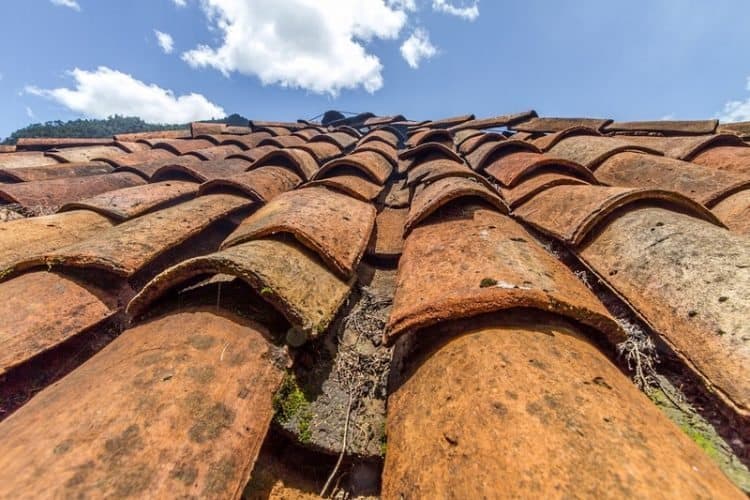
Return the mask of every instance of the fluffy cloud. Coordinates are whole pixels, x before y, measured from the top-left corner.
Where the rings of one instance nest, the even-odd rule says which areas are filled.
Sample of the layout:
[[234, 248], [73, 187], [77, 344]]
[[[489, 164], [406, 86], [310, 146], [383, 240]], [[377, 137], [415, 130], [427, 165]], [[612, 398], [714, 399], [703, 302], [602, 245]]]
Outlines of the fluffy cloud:
[[184, 123], [197, 120], [226, 116], [224, 110], [206, 99], [203, 95], [194, 93], [176, 97], [171, 90], [163, 89], [153, 84], [147, 84], [134, 78], [130, 75], [103, 66], [94, 71], [87, 71], [76, 68], [70, 73], [77, 83], [75, 88], [42, 89], [28, 85], [25, 92], [53, 100], [74, 111], [89, 117], [104, 118], [116, 114], [131, 116], [138, 116], [148, 122], [159, 123]]
[[50, 0], [53, 5], [65, 7], [70, 8], [74, 10], [79, 11], [81, 10], [80, 6], [76, 0]]
[[479, 17], [479, 13], [478, 0], [475, 0], [474, 2], [467, 6], [458, 7], [445, 0], [433, 0], [432, 4], [432, 8], [437, 11], [462, 18], [467, 20], [472, 21]]
[[184, 7], [187, 5], [186, 0], [172, 0], [175, 5], [179, 7]]
[[341, 90], [361, 87], [371, 93], [383, 87], [382, 66], [379, 58], [366, 50], [365, 44], [374, 39], [396, 39], [407, 22], [407, 9], [416, 8], [413, 0], [204, 0], [201, 4], [211, 23], [223, 39], [217, 47], [201, 45], [183, 54], [183, 59], [193, 67], [208, 67], [216, 69], [227, 75], [234, 72], [258, 77], [263, 84], [279, 84], [286, 87], [300, 88], [336, 96]]
[[[725, 122], [729, 122], [750, 121], [750, 97], [745, 100], [735, 100], [727, 102], [724, 107], [723, 111], [719, 116], [720, 121]], [[746, 89], [750, 91], [750, 77], [748, 77], [746, 87]]]
[[418, 69], [421, 59], [429, 59], [437, 54], [437, 49], [431, 42], [428, 33], [424, 30], [418, 27], [411, 35], [401, 46], [400, 50], [403, 57], [411, 68]]
[[174, 44], [173, 37], [169, 34], [158, 30], [154, 30], [155, 35], [160, 46], [165, 54], [169, 54], [173, 52]]

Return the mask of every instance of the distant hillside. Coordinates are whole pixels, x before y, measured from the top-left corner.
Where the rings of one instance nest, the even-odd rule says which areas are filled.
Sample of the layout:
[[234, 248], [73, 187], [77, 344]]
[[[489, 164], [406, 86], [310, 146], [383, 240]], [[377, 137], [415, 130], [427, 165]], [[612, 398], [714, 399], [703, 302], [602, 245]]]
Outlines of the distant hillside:
[[[116, 115], [105, 119], [80, 119], [63, 122], [58, 120], [32, 124], [15, 131], [0, 144], [7, 145], [14, 145], [19, 138], [40, 137], [63, 137], [76, 138], [80, 137], [93, 138], [110, 137], [117, 134], [154, 131], [186, 128], [188, 124], [150, 124], [137, 117], [127, 117]], [[222, 119], [206, 120], [206, 122], [221, 123], [226, 123], [230, 125], [247, 126], [249, 120], [238, 114], [233, 114]]]

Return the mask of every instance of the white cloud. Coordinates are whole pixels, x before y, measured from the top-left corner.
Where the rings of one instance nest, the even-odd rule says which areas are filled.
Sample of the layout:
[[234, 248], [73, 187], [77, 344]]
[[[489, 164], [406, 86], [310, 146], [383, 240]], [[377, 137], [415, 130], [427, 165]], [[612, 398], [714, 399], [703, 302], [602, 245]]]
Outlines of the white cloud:
[[27, 115], [30, 119], [34, 119], [35, 117], [35, 115], [33, 111], [30, 107], [26, 106], [25, 110]]
[[211, 67], [227, 75], [233, 72], [257, 76], [263, 84], [279, 84], [285, 87], [302, 88], [318, 93], [327, 93], [335, 96], [343, 89], [363, 88], [371, 93], [383, 87], [382, 65], [378, 57], [368, 52], [364, 45], [373, 39], [396, 39], [407, 21], [406, 9], [413, 6], [413, 0], [204, 0], [201, 4], [211, 23], [223, 37], [219, 47], [201, 45], [183, 54], [183, 59], [193, 67]]
[[413, 12], [417, 10], [416, 0], [388, 0], [388, 5], [398, 10]]
[[[722, 112], [719, 116], [720, 122], [731, 122], [750, 121], [750, 97], [744, 100], [734, 100], [726, 103]], [[750, 77], [747, 78], [746, 89], [750, 92]]]
[[65, 7], [70, 8], [74, 10], [79, 11], [82, 9], [76, 0], [50, 0], [53, 5]]
[[479, 13], [478, 0], [473, 1], [470, 5], [458, 7], [445, 0], [432, 0], [432, 8], [437, 11], [462, 18], [469, 21], [473, 21], [479, 17]]
[[203, 95], [194, 93], [176, 97], [171, 90], [163, 89], [154, 84], [147, 84], [134, 78], [130, 75], [102, 66], [93, 71], [86, 71], [77, 68], [70, 72], [76, 83], [76, 88], [41, 89], [33, 86], [27, 86], [25, 92], [53, 100], [74, 111], [90, 117], [103, 118], [116, 114], [131, 116], [138, 116], [148, 122], [159, 123], [184, 123], [197, 120], [226, 116], [224, 110], [206, 99]]
[[173, 52], [174, 44], [173, 37], [169, 34], [158, 30], [154, 30], [155, 35], [160, 46], [165, 54], [169, 54]]
[[411, 35], [401, 46], [400, 50], [403, 57], [411, 68], [418, 69], [421, 59], [429, 59], [437, 54], [437, 49], [431, 42], [428, 33], [424, 30], [418, 27]]
[[185, 7], [187, 4], [186, 0], [172, 0], [175, 5], [179, 7]]

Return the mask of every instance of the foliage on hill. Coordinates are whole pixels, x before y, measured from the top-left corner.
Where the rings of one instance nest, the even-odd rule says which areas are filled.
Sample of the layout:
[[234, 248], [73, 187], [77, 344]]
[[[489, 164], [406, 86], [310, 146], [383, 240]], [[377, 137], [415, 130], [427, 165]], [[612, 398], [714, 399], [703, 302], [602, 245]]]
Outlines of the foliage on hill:
[[[0, 144], [9, 145], [15, 144], [19, 138], [32, 137], [44, 137], [93, 138], [110, 137], [117, 134], [154, 131], [186, 128], [187, 124], [150, 124], [137, 117], [128, 117], [116, 115], [105, 119], [78, 119], [64, 122], [59, 120], [31, 124], [14, 132]], [[233, 114], [225, 118], [206, 121], [216, 123], [225, 123], [232, 125], [246, 126], [249, 120], [237, 114]]]

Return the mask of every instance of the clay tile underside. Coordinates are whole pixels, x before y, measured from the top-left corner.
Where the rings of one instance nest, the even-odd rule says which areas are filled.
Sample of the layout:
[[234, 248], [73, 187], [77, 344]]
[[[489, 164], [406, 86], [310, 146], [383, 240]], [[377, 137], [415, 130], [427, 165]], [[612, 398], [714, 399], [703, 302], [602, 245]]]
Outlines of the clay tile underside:
[[467, 177], [486, 182], [484, 178], [477, 174], [464, 164], [453, 160], [443, 159], [436, 159], [422, 162], [410, 169], [407, 175], [407, 185], [411, 186], [418, 183], [426, 183], [446, 177]]
[[505, 141], [506, 137], [502, 134], [498, 133], [480, 133], [480, 134], [472, 136], [461, 142], [458, 147], [461, 154], [468, 155], [474, 151], [483, 144], [490, 142], [495, 143], [501, 141]]
[[710, 212], [700, 204], [674, 192], [657, 190], [592, 186], [575, 186], [566, 185], [553, 187], [542, 192], [516, 209], [514, 213], [525, 222], [545, 233], [564, 242], [575, 246], [581, 243], [595, 227], [603, 225], [616, 210], [624, 209], [629, 205], [635, 207], [645, 204], [663, 205], [678, 211], [686, 212], [695, 217], [723, 227], [722, 223]]
[[589, 183], [579, 178], [568, 175], [557, 173], [542, 173], [538, 174], [533, 174], [529, 177], [523, 180], [511, 188], [500, 187], [500, 192], [503, 198], [512, 210], [529, 200], [542, 191], [555, 186], [566, 185], [587, 185]]
[[265, 166], [227, 177], [215, 179], [202, 184], [199, 191], [201, 195], [213, 193], [239, 193], [262, 202], [267, 202], [284, 192], [292, 190], [301, 184], [302, 180], [295, 172], [285, 167]]
[[98, 233], [87, 240], [36, 256], [32, 256], [16, 265], [21, 269], [44, 265], [102, 269], [119, 276], [130, 277], [160, 255], [197, 234], [210, 224], [250, 204], [249, 200], [235, 196], [218, 194], [204, 196], [155, 212], [128, 221]]
[[346, 195], [320, 187], [312, 187], [293, 191], [278, 196], [247, 218], [223, 243], [222, 248], [238, 245], [249, 240], [280, 233], [290, 233], [301, 243], [318, 254], [323, 261], [334, 271], [347, 278], [352, 276], [369, 240], [375, 220], [375, 208], [369, 204]]
[[169, 290], [197, 276], [223, 274], [239, 277], [246, 282], [286, 317], [292, 325], [314, 336], [325, 330], [348, 295], [354, 280], [345, 281], [330, 271], [317, 256], [300, 245], [290, 242], [271, 239], [259, 239], [226, 248], [216, 253], [187, 260], [163, 272], [146, 285], [128, 306], [128, 314], [136, 318], [153, 302]]
[[111, 191], [83, 200], [66, 204], [59, 210], [62, 212], [74, 210], [88, 210], [99, 213], [117, 221], [124, 221], [164, 207], [168, 205], [184, 201], [195, 196], [199, 188], [196, 183], [181, 181], [165, 181]]
[[269, 165], [280, 166], [289, 166], [297, 171], [305, 181], [312, 178], [319, 169], [319, 165], [314, 156], [306, 151], [296, 148], [288, 148], [286, 149], [275, 149], [268, 151], [261, 156], [254, 160], [252, 167], [256, 168]]
[[341, 155], [341, 150], [337, 145], [326, 142], [309, 142], [296, 147], [297, 148], [308, 152], [321, 164], [331, 159]]
[[189, 166], [198, 164], [204, 161], [194, 156], [187, 155], [178, 157], [170, 154], [169, 158], [132, 165], [117, 167], [114, 172], [128, 172], [137, 174], [147, 180], [151, 180], [152, 176], [165, 167], [180, 167], [185, 168]]
[[501, 213], [508, 214], [508, 208], [496, 192], [471, 179], [460, 177], [450, 177], [441, 179], [430, 184], [414, 196], [405, 226], [407, 232], [441, 208], [452, 203], [456, 200], [463, 199], [469, 200], [478, 198], [492, 205]]
[[0, 186], [0, 200], [12, 203], [17, 203], [26, 208], [32, 209], [38, 207], [56, 208], [66, 203], [75, 201], [108, 191], [144, 184], [145, 182], [141, 177], [132, 173], [123, 172], [98, 175], [65, 178], [4, 185]]
[[231, 159], [210, 161], [204, 161], [182, 165], [177, 165], [173, 164], [164, 166], [158, 169], [151, 177], [151, 182], [156, 182], [166, 180], [177, 180], [186, 178], [198, 182], [202, 182], [213, 179], [225, 177], [241, 173], [251, 167], [251, 163], [244, 159], [236, 158]]
[[394, 148], [398, 146], [401, 137], [394, 131], [386, 129], [377, 129], [370, 132], [363, 137], [358, 143], [359, 146], [366, 144], [368, 142], [378, 142], [378, 141], [386, 143], [394, 147]]
[[544, 172], [562, 172], [590, 183], [596, 183], [596, 179], [588, 169], [577, 163], [543, 154], [523, 151], [508, 154], [494, 160], [485, 167], [485, 173], [497, 180], [505, 187], [513, 187], [520, 181], [533, 174]]
[[413, 331], [444, 321], [454, 320], [505, 309], [524, 307], [554, 312], [597, 328], [613, 339], [621, 338], [620, 330], [594, 295], [562, 264], [535, 243], [533, 238], [519, 225], [507, 216], [479, 206], [466, 206], [446, 213], [433, 223], [414, 228], [407, 238], [400, 262], [394, 305], [388, 325], [387, 336], [389, 342], [407, 331]]
[[501, 141], [487, 142], [480, 145], [471, 153], [466, 155], [466, 159], [470, 166], [476, 171], [482, 172], [490, 162], [501, 155], [513, 153], [513, 152], [524, 151], [536, 153], [542, 153], [539, 149], [531, 143], [523, 141], [506, 140]]
[[374, 182], [380, 185], [385, 184], [393, 169], [391, 164], [384, 156], [379, 153], [371, 151], [364, 151], [353, 153], [344, 157], [333, 160], [325, 164], [316, 174], [313, 179], [317, 180], [334, 174], [341, 168], [355, 169], [360, 171], [368, 177]]
[[460, 162], [464, 160], [452, 149], [441, 143], [428, 142], [401, 152], [399, 155], [399, 160], [408, 160], [431, 157], [441, 157], [454, 160]]

